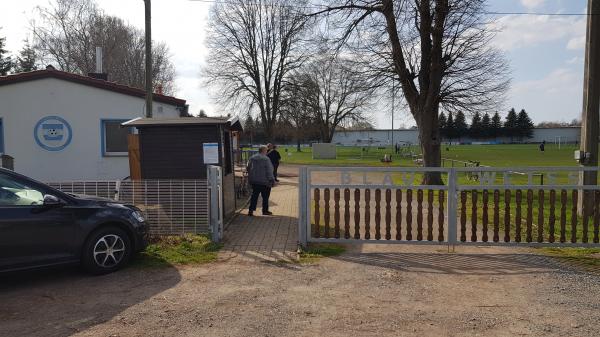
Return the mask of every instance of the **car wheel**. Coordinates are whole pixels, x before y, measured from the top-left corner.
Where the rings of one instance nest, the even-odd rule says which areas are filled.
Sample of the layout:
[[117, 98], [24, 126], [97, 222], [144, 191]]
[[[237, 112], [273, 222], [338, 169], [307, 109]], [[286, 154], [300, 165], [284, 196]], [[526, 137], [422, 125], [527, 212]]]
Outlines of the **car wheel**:
[[129, 260], [132, 251], [131, 242], [127, 234], [119, 228], [110, 226], [101, 228], [91, 234], [84, 247], [82, 260], [82, 264], [85, 270], [93, 274], [101, 275], [113, 272], [124, 266]]

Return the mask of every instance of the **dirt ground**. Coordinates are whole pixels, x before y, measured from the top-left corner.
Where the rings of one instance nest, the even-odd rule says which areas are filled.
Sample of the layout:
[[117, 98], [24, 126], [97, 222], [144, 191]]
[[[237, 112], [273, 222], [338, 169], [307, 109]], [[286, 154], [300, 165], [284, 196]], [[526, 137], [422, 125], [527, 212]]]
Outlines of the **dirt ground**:
[[86, 276], [72, 269], [14, 275], [0, 282], [0, 336], [352, 336], [597, 336], [600, 317], [600, 277], [598, 273], [580, 271], [549, 258], [511, 249], [491, 248], [459, 248], [456, 253], [448, 253], [445, 248], [415, 247], [386, 248], [373, 246], [366, 249], [359, 247], [338, 257], [322, 260], [314, 265], [269, 262], [244, 258], [235, 258], [195, 267], [148, 269], [130, 268], [111, 275], [96, 277]]
[[456, 252], [448, 252], [447, 247], [354, 245], [344, 254], [309, 265], [275, 262], [252, 253], [222, 254], [219, 261], [205, 265], [154, 269], [131, 267], [113, 274], [99, 277], [86, 276], [74, 268], [0, 276], [0, 336], [228, 336], [543, 336], [598, 336], [600, 316], [600, 270], [585, 270], [524, 249], [504, 248], [457, 247]]

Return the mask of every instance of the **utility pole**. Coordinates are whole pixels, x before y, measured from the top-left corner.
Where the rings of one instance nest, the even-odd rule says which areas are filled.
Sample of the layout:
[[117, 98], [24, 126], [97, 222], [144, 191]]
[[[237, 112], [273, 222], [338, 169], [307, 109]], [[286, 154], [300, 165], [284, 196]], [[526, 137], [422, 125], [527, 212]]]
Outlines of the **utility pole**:
[[[598, 167], [598, 156], [600, 101], [600, 16], [600, 0], [588, 0], [588, 9], [585, 60], [583, 102], [581, 137], [581, 151], [585, 154], [583, 159], [580, 164], [585, 167]], [[592, 191], [586, 191], [580, 194], [578, 205], [578, 209], [581, 214], [590, 214], [593, 206]], [[597, 172], [594, 171], [580, 173], [580, 185], [597, 185]]]
[[152, 118], [153, 89], [152, 82], [152, 48], [151, 25], [151, 0], [144, 0], [145, 6], [145, 80], [146, 102], [146, 118]]
[[391, 144], [393, 147], [394, 154], [396, 154], [395, 149], [396, 151], [396, 148], [394, 140], [394, 120], [395, 100], [395, 78], [393, 78], [392, 87], [392, 93], [391, 112], [391, 130], [392, 128], [391, 135]]

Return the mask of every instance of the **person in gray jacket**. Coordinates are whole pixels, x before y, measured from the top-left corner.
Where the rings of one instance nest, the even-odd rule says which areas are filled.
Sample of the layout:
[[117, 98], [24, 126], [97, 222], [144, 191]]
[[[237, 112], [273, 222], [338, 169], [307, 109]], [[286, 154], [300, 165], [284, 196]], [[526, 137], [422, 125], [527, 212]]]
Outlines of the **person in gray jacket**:
[[249, 182], [252, 187], [252, 192], [248, 215], [253, 217], [253, 212], [256, 210], [259, 194], [262, 198], [262, 215], [272, 215], [268, 208], [269, 206], [269, 199], [271, 188], [274, 184], [275, 180], [273, 173], [273, 166], [270, 160], [267, 156], [267, 146], [263, 145], [259, 147], [259, 153], [252, 156], [249, 160], [247, 168]]

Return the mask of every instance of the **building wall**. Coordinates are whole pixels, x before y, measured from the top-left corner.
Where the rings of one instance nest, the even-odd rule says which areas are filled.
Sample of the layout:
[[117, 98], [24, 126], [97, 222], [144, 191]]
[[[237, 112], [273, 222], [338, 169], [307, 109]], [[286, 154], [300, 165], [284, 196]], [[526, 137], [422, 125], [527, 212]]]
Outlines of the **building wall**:
[[[219, 131], [218, 125], [210, 126], [164, 126], [144, 127], [140, 129], [140, 155], [142, 175], [142, 179], [205, 179], [207, 175], [207, 167], [204, 163], [203, 143], [220, 143]], [[219, 145], [219, 165], [222, 165], [222, 146]]]
[[[366, 145], [390, 145], [393, 138], [394, 143], [398, 143], [407, 142], [413, 144], [419, 144], [419, 139], [418, 130], [372, 130], [350, 131], [335, 132], [332, 142], [337, 144], [349, 146]], [[553, 143], [560, 137], [562, 143], [574, 143], [579, 141], [580, 137], [580, 127], [565, 127], [563, 128], [550, 128], [534, 129], [533, 137], [529, 139], [525, 139], [524, 142], [533, 143], [540, 143], [545, 140], [548, 143]], [[496, 140], [490, 139], [473, 139], [469, 137], [462, 137], [451, 141], [456, 142], [466, 143], [479, 142], [488, 142], [495, 141], [499, 143], [509, 143], [519, 141], [505, 137], [500, 137]]]
[[[144, 115], [144, 99], [57, 79], [49, 78], [7, 85], [0, 87], [0, 115], [4, 130], [4, 152], [15, 158], [15, 171], [43, 181], [76, 180], [104, 180], [121, 179], [129, 176], [128, 156], [112, 157], [102, 156], [101, 141], [101, 119], [120, 119], [127, 120]], [[35, 140], [34, 132], [37, 124], [43, 117], [58, 116], [70, 125], [72, 137], [70, 143], [63, 149], [56, 151], [50, 151], [41, 147]], [[153, 106], [154, 116], [158, 118], [172, 118], [180, 115], [176, 107], [156, 101]]]

